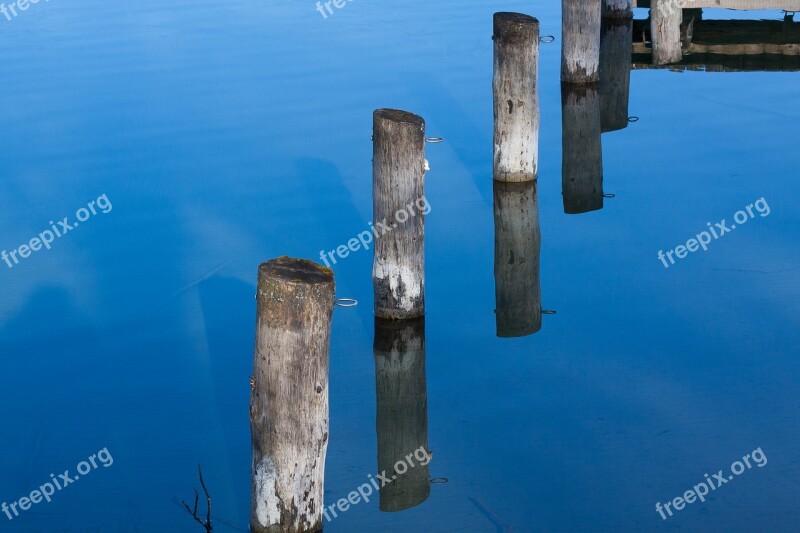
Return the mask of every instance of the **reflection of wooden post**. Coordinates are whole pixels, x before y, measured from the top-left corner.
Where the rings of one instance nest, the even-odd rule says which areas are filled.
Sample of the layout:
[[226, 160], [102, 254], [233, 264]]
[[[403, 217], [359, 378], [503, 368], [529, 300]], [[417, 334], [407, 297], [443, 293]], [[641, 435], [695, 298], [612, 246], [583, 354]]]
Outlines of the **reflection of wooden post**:
[[628, 123], [628, 107], [629, 101], [633, 24], [632, 19], [604, 19], [601, 36], [600, 75], [601, 124], [603, 133], [627, 128]]
[[540, 248], [541, 242], [539, 223], [537, 188], [536, 183], [506, 183], [494, 182], [495, 257], [496, 319], [497, 337], [517, 337], [529, 335], [541, 330]]
[[[386, 512], [401, 511], [418, 505], [427, 499], [430, 493], [430, 479], [429, 466], [414, 457], [405, 458], [422, 447], [428, 455], [428, 438], [425, 333], [424, 317], [418, 319], [394, 321], [375, 317], [374, 353], [376, 373], [378, 460], [378, 471], [393, 481], [380, 488], [380, 510]], [[394, 470], [398, 462], [405, 462], [407, 467], [410, 460], [415, 467], [401, 468], [404, 472]]]
[[562, 177], [562, 190], [565, 214], [578, 214], [603, 208], [603, 178], [600, 109], [599, 95], [596, 86], [574, 86], [562, 83], [562, 142], [563, 154]]
[[493, 83], [494, 105], [494, 180], [513, 182], [531, 181], [536, 179], [538, 159], [539, 110], [537, 83], [539, 32], [539, 22], [534, 18], [524, 14], [500, 12], [494, 14], [494, 70]]
[[602, 13], [602, 18], [619, 19], [627, 19], [633, 17], [633, 0], [603, 0]]
[[562, 0], [562, 58], [561, 81], [571, 83], [590, 83], [599, 81], [599, 55], [601, 20], [601, 0]]
[[653, 58], [653, 64], [660, 65], [678, 62], [682, 60], [681, 35], [682, 11], [679, 0], [652, 0], [650, 12], [651, 22], [651, 35]]
[[702, 21], [702, 9], [697, 8], [695, 9], [683, 9], [681, 29], [681, 40], [684, 47], [689, 48], [692, 43], [695, 23]]
[[405, 319], [424, 315], [424, 215], [417, 209], [412, 216], [408, 209], [414, 209], [414, 204], [424, 197], [425, 149], [425, 123], [421, 117], [404, 111], [381, 109], [374, 111], [373, 142], [373, 207], [375, 227], [375, 237], [373, 275], [375, 315], [384, 318]]
[[258, 533], [302, 533], [322, 530], [324, 468], [328, 441], [329, 416], [328, 395], [330, 326], [334, 301], [334, 281], [332, 272], [310, 261], [283, 257], [261, 264], [258, 278], [256, 340], [250, 407], [250, 417], [252, 436], [252, 474], [251, 531]]

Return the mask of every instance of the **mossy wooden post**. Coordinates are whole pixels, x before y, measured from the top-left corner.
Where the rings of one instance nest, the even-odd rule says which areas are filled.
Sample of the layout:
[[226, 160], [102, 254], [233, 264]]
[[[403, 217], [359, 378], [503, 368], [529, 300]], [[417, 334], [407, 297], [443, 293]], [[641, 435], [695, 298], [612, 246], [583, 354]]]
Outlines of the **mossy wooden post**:
[[633, 19], [633, 0], [603, 0], [603, 19]]
[[683, 20], [681, 4], [681, 0], [652, 0], [650, 12], [651, 26], [651, 36], [653, 59], [654, 64], [659, 65], [680, 62], [682, 58], [681, 25]]
[[[379, 109], [374, 112], [373, 139], [373, 204], [375, 241], [373, 268], [374, 303], [375, 316], [392, 319], [414, 318], [424, 315], [424, 215], [414, 204], [424, 198], [425, 148], [425, 123], [422, 118], [409, 112], [387, 109]], [[413, 216], [408, 210], [414, 209]]]
[[603, 25], [601, 34], [600, 79], [601, 126], [603, 133], [627, 128], [629, 113], [628, 115], [630, 84], [630, 77], [632, 65], [631, 56], [632, 52], [633, 24], [632, 18], [618, 18], [614, 19], [603, 19]]
[[496, 298], [496, 329], [498, 337], [522, 337], [541, 330], [540, 248], [541, 244], [536, 183], [508, 183], [494, 182], [495, 255], [494, 265]]
[[569, 83], [593, 83], [599, 81], [599, 56], [601, 21], [601, 6], [602, 0], [562, 0], [562, 56], [561, 81]]
[[[376, 372], [378, 471], [392, 481], [380, 488], [380, 510], [387, 512], [401, 511], [418, 505], [426, 500], [430, 493], [429, 459], [420, 461], [417, 457], [406, 458], [421, 448], [428, 454], [427, 386], [426, 381], [425, 318], [398, 321], [375, 318], [374, 356]], [[414, 467], [407, 466], [409, 461], [413, 461]]]
[[568, 214], [577, 214], [602, 209], [603, 205], [603, 176], [600, 103], [598, 88], [592, 85], [578, 86], [562, 83], [562, 188], [564, 212]]
[[250, 418], [252, 439], [252, 485], [250, 530], [256, 533], [301, 533], [322, 531], [324, 470], [329, 428], [328, 382], [329, 378], [329, 344], [332, 312], [334, 304], [334, 280], [332, 271], [310, 261], [283, 257], [260, 265], [258, 276], [257, 315], [253, 378], [251, 384]]
[[523, 182], [535, 180], [537, 175], [539, 124], [540, 118], [537, 82], [539, 47], [539, 21], [525, 14], [501, 12], [494, 14], [494, 66], [493, 85], [494, 107], [494, 180], [510, 182]]

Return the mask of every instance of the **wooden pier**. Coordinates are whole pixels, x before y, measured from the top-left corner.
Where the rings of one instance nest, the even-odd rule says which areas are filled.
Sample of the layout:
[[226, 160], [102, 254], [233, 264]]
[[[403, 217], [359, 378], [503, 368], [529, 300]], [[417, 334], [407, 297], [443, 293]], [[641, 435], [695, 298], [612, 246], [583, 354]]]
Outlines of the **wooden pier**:
[[800, 22], [769, 20], [703, 20], [698, 17], [685, 17], [681, 33], [683, 37], [683, 57], [679, 62], [663, 65], [654, 64], [649, 43], [650, 25], [648, 20], [634, 20], [632, 65], [634, 70], [658, 68], [667, 68], [676, 70], [739, 71], [800, 71]]
[[[767, 10], [774, 9], [788, 11], [800, 11], [800, 0], [758, 0], [676, 0], [679, 5], [682, 9], [703, 8], [718, 8], [740, 10]], [[651, 0], [633, 0], [634, 7], [643, 8], [651, 8]]]
[[[772, 0], [759, 2], [747, 0], [638, 0], [636, 7], [650, 8], [649, 18], [645, 21], [635, 21], [634, 43], [642, 43], [634, 53], [643, 54], [650, 52], [649, 60], [645, 61], [639, 56], [640, 64], [657, 66], [670, 65], [679, 65], [685, 61], [687, 54], [710, 54], [729, 56], [747, 56], [764, 55], [797, 56], [800, 52], [800, 43], [797, 38], [797, 26], [793, 21], [794, 11], [800, 10], [800, 0]], [[783, 10], [788, 12], [784, 21], [702, 21], [703, 8], [724, 8], [742, 10]], [[759, 65], [757, 60], [741, 66], [741, 70], [763, 70], [751, 65]], [[708, 65], [725, 69], [731, 61], [724, 61], [718, 66], [713, 61]], [[702, 58], [691, 58], [693, 65], [702, 65]], [[777, 31], [771, 24], [782, 25]], [[766, 65], [775, 65], [776, 61], [770, 60]], [[773, 67], [764, 70], [780, 70]], [[650, 48], [644, 43], [651, 42]]]

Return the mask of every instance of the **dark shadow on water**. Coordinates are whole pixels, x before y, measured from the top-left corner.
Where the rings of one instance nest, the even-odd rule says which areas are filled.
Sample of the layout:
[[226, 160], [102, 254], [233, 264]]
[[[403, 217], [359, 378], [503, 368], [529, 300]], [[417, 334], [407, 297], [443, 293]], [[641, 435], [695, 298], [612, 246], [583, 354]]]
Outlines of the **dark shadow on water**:
[[[202, 310], [217, 404], [221, 426], [219, 430], [224, 437], [230, 463], [236, 471], [248, 472], [250, 467], [248, 449], [241, 444], [249, 442], [248, 426], [241, 423], [249, 408], [249, 377], [252, 373], [255, 305], [254, 298], [255, 288], [237, 279], [216, 276], [199, 283], [198, 289]], [[235, 487], [235, 501], [240, 502], [239, 511], [241, 516], [245, 516], [249, 509], [249, 487], [245, 484]]]

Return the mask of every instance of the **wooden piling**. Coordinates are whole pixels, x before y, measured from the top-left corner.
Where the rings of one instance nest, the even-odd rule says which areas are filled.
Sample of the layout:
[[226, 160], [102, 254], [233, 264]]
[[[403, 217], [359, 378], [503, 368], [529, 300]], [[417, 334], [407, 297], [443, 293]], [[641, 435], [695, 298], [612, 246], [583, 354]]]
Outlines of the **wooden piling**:
[[538, 144], [540, 116], [537, 85], [539, 46], [539, 21], [533, 17], [518, 13], [500, 12], [494, 14], [494, 69], [493, 84], [494, 106], [494, 180], [509, 182], [523, 182], [536, 180], [538, 168]]
[[564, 212], [568, 214], [576, 214], [603, 209], [603, 176], [600, 105], [599, 93], [596, 86], [576, 86], [562, 83], [562, 189]]
[[[425, 317], [408, 320], [388, 320], [375, 317], [374, 355], [376, 372], [378, 471], [392, 481], [379, 489], [380, 510], [386, 512], [402, 511], [418, 505], [426, 500], [430, 493], [427, 404], [425, 336]], [[418, 452], [417, 458], [412, 455], [421, 448], [426, 453]], [[409, 461], [413, 461], [414, 467], [409, 466]], [[418, 459], [427, 455], [428, 459]], [[406, 462], [404, 467], [398, 462]]]
[[601, 21], [601, 6], [602, 0], [562, 0], [562, 56], [561, 81], [569, 83], [593, 83], [599, 81], [599, 56]]
[[322, 525], [324, 468], [328, 441], [329, 421], [328, 391], [330, 326], [334, 301], [334, 280], [332, 271], [310, 261], [283, 257], [261, 264], [258, 275], [257, 316], [253, 377], [251, 383], [250, 417], [252, 440], [251, 531], [258, 533], [304, 533], [321, 531]]
[[602, 5], [602, 17], [609, 19], [628, 19], [633, 17], [633, 0], [603, 0]]
[[653, 57], [653, 63], [659, 65], [680, 62], [682, 58], [681, 29], [683, 18], [680, 0], [652, 0], [650, 12], [651, 26], [651, 37]]
[[374, 111], [373, 142], [373, 204], [375, 241], [373, 268], [374, 303], [375, 316], [392, 319], [414, 318], [424, 315], [424, 216], [419, 206], [422, 201], [427, 202], [424, 197], [425, 151], [425, 123], [421, 117], [404, 111], [384, 109]]
[[601, 35], [600, 60], [600, 82], [599, 86], [601, 109], [601, 124], [602, 132], [608, 132], [626, 128], [628, 124], [628, 115], [630, 84], [630, 76], [632, 65], [631, 59], [633, 31], [633, 19], [604, 19]]
[[541, 240], [539, 223], [537, 183], [508, 183], [494, 182], [495, 259], [494, 264], [496, 299], [496, 329], [498, 337], [522, 337], [541, 330], [540, 248]]

